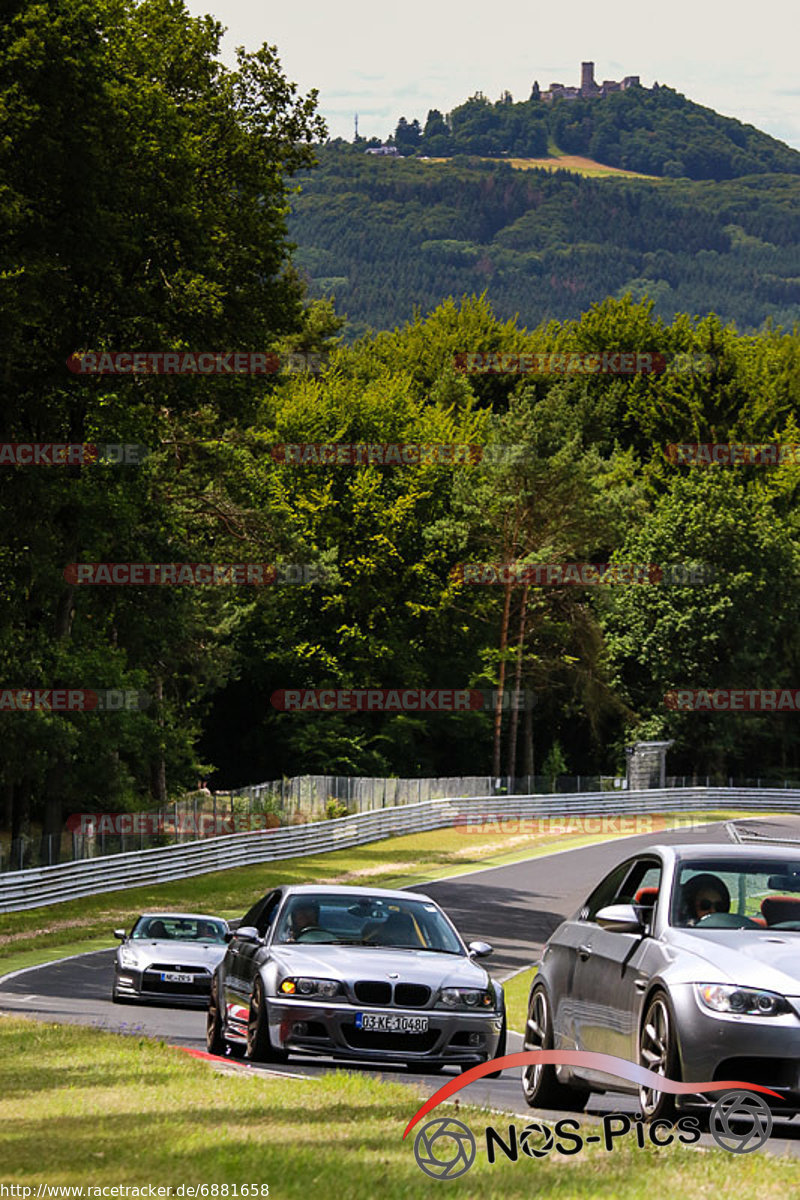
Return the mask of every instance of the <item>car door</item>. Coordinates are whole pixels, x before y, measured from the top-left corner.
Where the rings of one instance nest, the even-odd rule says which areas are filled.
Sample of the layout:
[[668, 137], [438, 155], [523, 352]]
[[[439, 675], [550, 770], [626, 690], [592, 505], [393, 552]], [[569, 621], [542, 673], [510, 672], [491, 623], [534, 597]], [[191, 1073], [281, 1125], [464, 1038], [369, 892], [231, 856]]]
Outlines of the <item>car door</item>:
[[543, 955], [540, 976], [549, 993], [552, 1010], [554, 1048], [580, 1049], [585, 1001], [578, 989], [578, 967], [589, 937], [596, 927], [590, 923], [596, 911], [610, 902], [617, 893], [630, 865], [624, 862], [615, 868], [597, 886], [575, 916], [562, 924], [548, 941]]
[[[658, 859], [648, 856], [631, 860], [612, 897], [592, 907], [584, 924], [584, 936], [578, 948], [574, 984], [577, 1001], [575, 1041], [579, 1049], [610, 1054], [629, 1059], [636, 1054], [636, 1022], [640, 997], [649, 980], [650, 938], [639, 933], [621, 933], [602, 928], [595, 920], [597, 911], [608, 904], [636, 904], [637, 897], [654, 899], [653, 890], [660, 887], [661, 865]], [[655, 904], [637, 907], [652, 920]]]
[[[262, 944], [248, 941], [238, 937], [238, 929], [232, 938], [225, 960], [224, 983], [227, 1017], [234, 1023], [246, 1022], [255, 974], [258, 968], [258, 957], [263, 948]], [[262, 938], [266, 935], [283, 898], [283, 889], [276, 889], [260, 900], [242, 919], [239, 928], [255, 927]]]

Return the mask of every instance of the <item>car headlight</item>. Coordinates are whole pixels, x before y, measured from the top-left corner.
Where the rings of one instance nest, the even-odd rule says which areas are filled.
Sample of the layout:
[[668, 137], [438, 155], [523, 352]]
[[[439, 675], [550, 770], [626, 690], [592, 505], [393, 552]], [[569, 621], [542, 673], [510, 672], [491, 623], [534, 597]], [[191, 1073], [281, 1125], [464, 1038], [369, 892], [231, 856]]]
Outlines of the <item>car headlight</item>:
[[486, 989], [478, 989], [458, 987], [445, 987], [440, 990], [437, 1002], [437, 1007], [476, 1011], [484, 1011], [495, 1008], [495, 999], [493, 991]]
[[285, 995], [312, 996], [318, 996], [329, 998], [339, 995], [341, 991], [341, 985], [339, 981], [334, 980], [303, 977], [291, 977], [283, 980], [279, 987], [279, 992]]
[[135, 968], [138, 964], [138, 958], [136, 952], [128, 947], [122, 946], [119, 951], [119, 957], [120, 965], [127, 968]]
[[713, 984], [696, 984], [696, 991], [703, 1006], [717, 1013], [751, 1015], [768, 1017], [775, 1016], [791, 1011], [787, 1002], [781, 995], [767, 991], [731, 985]]

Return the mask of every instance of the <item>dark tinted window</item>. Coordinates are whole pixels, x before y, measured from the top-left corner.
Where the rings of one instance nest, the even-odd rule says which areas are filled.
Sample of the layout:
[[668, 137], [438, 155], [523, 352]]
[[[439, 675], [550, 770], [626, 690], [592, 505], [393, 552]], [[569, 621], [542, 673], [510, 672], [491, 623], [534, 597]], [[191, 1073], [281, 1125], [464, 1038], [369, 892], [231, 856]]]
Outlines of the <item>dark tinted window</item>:
[[268, 903], [273, 900], [275, 893], [271, 892], [257, 901], [245, 915], [239, 924], [242, 926], [258, 927], [259, 920]]

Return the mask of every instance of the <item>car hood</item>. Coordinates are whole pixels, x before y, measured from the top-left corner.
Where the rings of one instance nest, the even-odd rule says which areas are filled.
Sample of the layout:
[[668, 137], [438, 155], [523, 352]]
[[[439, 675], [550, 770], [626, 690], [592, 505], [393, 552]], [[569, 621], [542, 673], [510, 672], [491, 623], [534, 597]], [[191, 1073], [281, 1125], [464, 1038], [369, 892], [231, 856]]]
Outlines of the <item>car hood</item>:
[[[769, 933], [763, 930], [710, 929], [700, 932], [689, 930], [672, 930], [669, 943], [676, 950], [689, 953], [704, 961], [705, 967], [693, 967], [696, 982], [726, 982], [779, 992], [787, 995], [800, 996], [800, 933], [780, 932]], [[698, 969], [706, 970], [707, 978], [699, 979]], [[714, 971], [713, 978], [708, 972]]]
[[160, 941], [145, 939], [137, 942], [128, 941], [124, 945], [125, 949], [134, 952], [139, 963], [143, 965], [156, 962], [170, 965], [203, 966], [213, 967], [223, 959], [228, 945], [188, 942], [180, 942], [173, 940]]
[[272, 947], [272, 957], [279, 963], [285, 974], [313, 976], [351, 981], [361, 979], [382, 980], [395, 973], [402, 982], [425, 984], [433, 988], [443, 986], [456, 986], [484, 988], [490, 984], [488, 972], [468, 957], [410, 949], [378, 948], [309, 943], [304, 945], [278, 945]]

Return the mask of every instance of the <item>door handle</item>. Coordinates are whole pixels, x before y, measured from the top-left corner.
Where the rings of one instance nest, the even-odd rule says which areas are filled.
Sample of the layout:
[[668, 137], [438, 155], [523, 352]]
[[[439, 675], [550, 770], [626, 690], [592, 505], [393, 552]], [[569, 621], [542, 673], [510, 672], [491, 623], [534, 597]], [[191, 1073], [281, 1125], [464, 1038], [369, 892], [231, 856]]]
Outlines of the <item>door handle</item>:
[[587, 944], [584, 944], [578, 947], [578, 953], [580, 958], [585, 961], [591, 956], [592, 952], [591, 946]]

